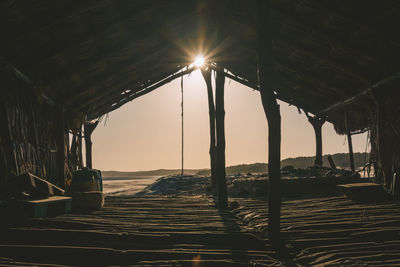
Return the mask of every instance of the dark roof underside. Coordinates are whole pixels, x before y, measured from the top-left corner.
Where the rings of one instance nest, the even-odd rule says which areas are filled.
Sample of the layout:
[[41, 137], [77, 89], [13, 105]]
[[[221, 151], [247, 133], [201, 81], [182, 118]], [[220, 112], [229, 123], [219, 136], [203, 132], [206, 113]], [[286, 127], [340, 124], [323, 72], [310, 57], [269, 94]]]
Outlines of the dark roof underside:
[[[147, 0], [123, 1], [102, 0], [84, 1], [54, 1], [50, 0], [30, 1], [5, 0], [0, 3], [1, 56], [28, 76], [36, 86], [38, 92], [42, 91], [68, 109], [94, 116], [105, 114], [121, 101], [174, 73], [191, 62], [198, 52], [208, 55], [210, 61], [217, 62], [236, 75], [246, 79], [248, 83], [257, 86], [257, 1], [252, 0], [194, 1], [187, 0], [151, 1]], [[317, 113], [325, 108], [360, 92], [400, 70], [400, 37], [398, 30], [400, 19], [400, 2], [393, 0], [373, 1], [351, 0], [345, 1], [325, 0], [271, 0], [271, 7], [274, 83], [279, 98], [313, 113]], [[365, 114], [373, 101], [367, 97], [361, 101], [355, 102], [348, 109], [351, 118], [355, 123], [354, 129], [360, 129], [367, 126]], [[340, 120], [342, 113], [331, 114], [331, 121]]]

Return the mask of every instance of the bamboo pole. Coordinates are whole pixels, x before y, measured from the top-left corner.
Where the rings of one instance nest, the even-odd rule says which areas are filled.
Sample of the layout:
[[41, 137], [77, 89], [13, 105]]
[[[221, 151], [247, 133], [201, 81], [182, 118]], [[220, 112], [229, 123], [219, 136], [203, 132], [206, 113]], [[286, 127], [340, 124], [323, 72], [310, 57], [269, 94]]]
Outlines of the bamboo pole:
[[270, 242], [274, 245], [280, 244], [280, 223], [281, 201], [280, 155], [281, 143], [281, 123], [280, 108], [277, 102], [273, 87], [273, 83], [272, 48], [272, 32], [270, 18], [270, 6], [268, 0], [258, 0], [258, 42], [259, 64], [259, 80], [262, 103], [268, 122], [268, 167], [269, 183], [268, 202], [268, 230]]

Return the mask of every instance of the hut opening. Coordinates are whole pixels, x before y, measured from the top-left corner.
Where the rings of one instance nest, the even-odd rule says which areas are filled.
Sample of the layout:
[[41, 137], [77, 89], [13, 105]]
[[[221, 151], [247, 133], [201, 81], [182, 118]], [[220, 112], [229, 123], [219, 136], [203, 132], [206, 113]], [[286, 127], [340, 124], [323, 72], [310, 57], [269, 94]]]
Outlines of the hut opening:
[[[209, 68], [217, 70], [215, 105], [209, 95], [211, 143], [210, 152], [212, 183], [217, 186], [220, 207], [227, 208], [225, 173], [224, 106], [224, 83], [226, 77], [259, 91], [269, 128], [269, 226], [271, 241], [279, 240], [280, 224], [280, 153], [281, 121], [278, 100], [282, 100], [308, 112], [316, 133], [317, 144], [320, 142], [320, 125], [325, 121], [333, 123], [337, 132], [347, 136], [351, 152], [351, 136], [360, 132], [369, 131], [371, 144], [370, 165], [374, 168], [377, 180], [388, 190], [394, 190], [400, 172], [399, 103], [400, 66], [399, 3], [392, 1], [375, 2], [371, 1], [255, 1], [117, 1], [102, 0], [93, 2], [70, 3], [65, 1], [32, 1], [28, 2], [4, 1], [0, 3], [1, 30], [2, 36], [0, 62], [0, 199], [8, 198], [7, 186], [16, 176], [29, 172], [64, 189], [74, 170], [83, 167], [82, 144], [86, 144], [86, 165], [91, 167], [90, 138], [98, 118], [159, 87], [198, 68], [202, 68], [202, 73], [209, 89], [210, 79]], [[321, 151], [318, 144], [316, 165], [320, 165]], [[201, 53], [205, 58], [198, 57], [193, 67], [193, 56]], [[68, 133], [74, 134], [70, 143]]]

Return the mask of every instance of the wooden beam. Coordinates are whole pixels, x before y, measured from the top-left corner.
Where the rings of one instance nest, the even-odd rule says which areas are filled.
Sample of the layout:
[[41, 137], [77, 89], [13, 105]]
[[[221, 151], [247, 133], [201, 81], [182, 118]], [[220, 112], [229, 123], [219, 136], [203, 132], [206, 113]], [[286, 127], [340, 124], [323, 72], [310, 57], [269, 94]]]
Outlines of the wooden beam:
[[5, 59], [4, 57], [0, 56], [0, 62], [3, 67], [13, 74], [18, 78], [23, 81], [27, 84], [31, 86], [33, 86], [31, 79], [30, 79], [22, 72], [12, 64]]
[[[319, 95], [323, 89], [321, 87], [322, 84], [325, 89], [324, 94], [332, 97], [334, 94], [338, 99], [349, 96], [341, 90], [351, 91], [349, 87], [337, 82], [328, 82], [322, 78], [320, 78], [314, 73], [308, 70], [303, 69], [300, 67], [295, 68], [295, 62], [291, 61], [287, 59], [284, 60], [280, 59], [275, 59], [273, 62], [275, 71], [276, 71], [278, 76], [277, 79], [289, 80], [296, 84], [300, 85], [305, 88], [312, 88], [311, 92], [315, 90]], [[325, 90], [329, 88], [329, 93]]]
[[223, 68], [217, 68], [215, 80], [216, 88], [216, 137], [217, 141], [216, 150], [216, 163], [217, 181], [218, 203], [218, 207], [224, 209], [228, 208], [228, 201], [226, 180], [225, 159], [225, 122], [224, 97], [224, 93], [225, 77]]
[[315, 115], [320, 117], [327, 116], [328, 114], [338, 110], [339, 109], [344, 108], [344, 107], [353, 103], [363, 97], [367, 96], [375, 90], [377, 90], [380, 88], [397, 80], [400, 79], [400, 72], [398, 72], [382, 80], [369, 87], [363, 91], [359, 93], [358, 93], [351, 97], [334, 104], [318, 112], [318, 113]]
[[[87, 113], [94, 110], [95, 107], [101, 106], [107, 103], [115, 102], [121, 99], [122, 92], [129, 90], [136, 89], [134, 90], [139, 91], [149, 86], [157, 81], [162, 80], [167, 77], [171, 75], [171, 71], [167, 72], [163, 72], [162, 75], [158, 74], [162, 72], [161, 68], [156, 68], [151, 76], [142, 71], [142, 70], [135, 75], [121, 81], [113, 84], [111, 87], [106, 84], [102, 84], [102, 86], [95, 89], [95, 95], [90, 96], [89, 91], [84, 91], [81, 96], [74, 100], [78, 102], [77, 109], [85, 113]], [[141, 77], [140, 81], [138, 81], [138, 77]], [[75, 102], [70, 102], [71, 105]], [[157, 75], [153, 74], [157, 73]]]
[[280, 241], [280, 223], [281, 201], [281, 179], [280, 175], [281, 139], [281, 125], [280, 108], [277, 102], [273, 86], [274, 74], [273, 76], [272, 53], [272, 33], [270, 17], [270, 0], [258, 0], [258, 34], [259, 74], [260, 90], [263, 108], [267, 118], [268, 124], [268, 171], [269, 181], [268, 204], [268, 230], [270, 242], [274, 245], [279, 245]]
[[[4, 66], [5, 68], [19, 79], [26, 83], [26, 84], [32, 88], [36, 87], [35, 86], [30, 78], [17, 68], [11, 63], [7, 61], [4, 57], [0, 56], [0, 64]], [[59, 105], [52, 99], [42, 92], [40, 97], [50, 106], [54, 107], [58, 107], [61, 105]], [[67, 110], [63, 107], [62, 110], [64, 112]]]
[[[59, 84], [68, 94], [65, 103], [67, 105], [73, 105], [83, 98], [87, 98], [82, 102], [77, 105], [82, 107], [82, 104], [93, 98], [100, 98], [103, 96], [108, 94], [113, 88], [124, 87], [122, 90], [128, 89], [128, 86], [139, 80], [139, 82], [144, 83], [149, 79], [150, 74], [145, 72], [148, 70], [142, 66], [145, 65], [160, 65], [159, 61], [163, 56], [165, 61], [166, 60], [165, 56], [169, 49], [175, 48], [175, 45], [167, 45], [154, 52], [145, 51], [141, 53], [139, 51], [131, 52], [123, 57], [120, 54], [113, 57], [113, 51], [110, 51], [110, 57], [109, 62], [103, 64], [105, 68], [101, 71], [90, 71], [90, 69], [97, 69], [95, 67], [85, 65], [85, 70], [79, 73], [75, 71], [70, 73], [70, 75], [60, 79]], [[167, 64], [168, 68], [171, 72], [177, 70], [178, 63], [173, 62]], [[77, 83], [74, 81], [77, 76], [81, 82]], [[70, 87], [77, 88], [73, 91], [67, 89]], [[110, 71], [112, 75], [106, 74]], [[109, 57], [105, 57], [104, 62]], [[97, 94], [93, 94], [93, 89]]]
[[[234, 75], [227, 72], [225, 72], [225, 76], [228, 78], [233, 80], [243, 85], [258, 91], [260, 90], [258, 85], [250, 81], [239, 76]], [[278, 93], [276, 96], [276, 98], [289, 104], [300, 108], [303, 109], [305, 108], [302, 104], [296, 103], [286, 95], [282, 94], [278, 92]], [[274, 86], [277, 88], [281, 87], [276, 83], [278, 81], [274, 80]]]
[[[95, 111], [111, 104], [112, 103], [116, 103], [120, 101], [131, 94], [137, 91], [140, 91], [150, 86], [155, 83], [168, 77], [174, 72], [178, 71], [180, 69], [174, 68], [168, 72], [163, 72], [162, 74], [154, 75], [155, 74], [150, 75], [143, 73], [139, 73], [133, 76], [116, 83], [109, 87], [105, 84], [95, 90], [95, 95], [91, 97], [87, 94], [78, 102], [77, 109], [81, 111], [86, 114], [91, 114], [97, 112]], [[139, 81], [138, 80], [139, 75], [141, 77]], [[155, 69], [156, 72], [159, 69]]]
[[95, 119], [104, 114], [112, 111], [131, 101], [136, 98], [148, 93], [158, 88], [163, 85], [167, 84], [175, 79], [190, 73], [198, 68], [196, 67], [192, 67], [187, 69], [171, 75], [163, 80], [160, 81], [150, 86], [145, 88], [140, 91], [134, 91], [134, 93], [129, 95], [117, 103], [113, 103], [111, 106], [107, 106], [88, 115], [88, 120], [92, 120]]

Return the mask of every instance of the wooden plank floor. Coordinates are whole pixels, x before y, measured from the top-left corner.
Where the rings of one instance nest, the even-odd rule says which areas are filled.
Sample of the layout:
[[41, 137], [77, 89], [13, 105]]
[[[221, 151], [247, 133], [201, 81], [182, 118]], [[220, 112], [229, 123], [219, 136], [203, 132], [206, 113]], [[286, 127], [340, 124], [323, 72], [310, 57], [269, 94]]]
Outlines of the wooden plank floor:
[[91, 265], [95, 266], [114, 265], [162, 265], [166, 266], [187, 265], [200, 266], [231, 265], [254, 266], [261, 265], [278, 265], [279, 261], [272, 259], [273, 252], [266, 244], [267, 242], [246, 231], [242, 226], [240, 221], [231, 212], [222, 212], [215, 208], [211, 199], [204, 198], [128, 197], [114, 197], [107, 198], [105, 207], [101, 210], [88, 214], [68, 214], [53, 218], [41, 219], [34, 219], [29, 226], [11, 228], [0, 234], [0, 265], [40, 265]]
[[[357, 204], [343, 196], [337, 197], [327, 197], [282, 201], [282, 235], [285, 240], [286, 256], [289, 256], [291, 263], [306, 266], [325, 266], [329, 265], [338, 266], [400, 266], [400, 203]], [[267, 201], [246, 199], [236, 199], [241, 206], [232, 212], [245, 223], [248, 230], [257, 233], [261, 236], [266, 237], [267, 221]]]

